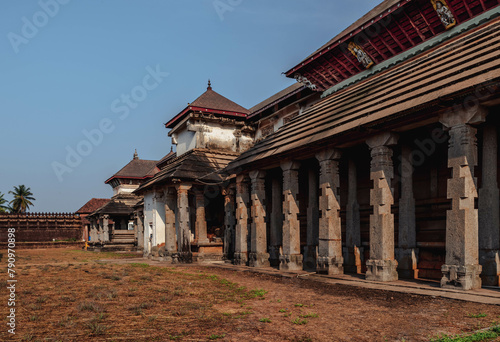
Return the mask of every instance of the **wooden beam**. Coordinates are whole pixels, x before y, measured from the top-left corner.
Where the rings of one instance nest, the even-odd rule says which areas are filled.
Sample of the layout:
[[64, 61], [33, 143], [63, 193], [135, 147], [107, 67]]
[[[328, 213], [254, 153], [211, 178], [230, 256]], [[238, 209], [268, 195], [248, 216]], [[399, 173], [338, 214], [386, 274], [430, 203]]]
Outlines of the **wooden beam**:
[[330, 88], [331, 87], [327, 87], [321, 80], [316, 77], [311, 73], [308, 73], [303, 76], [305, 77], [310, 81], [311, 81], [311, 77], [314, 81], [313, 83], [319, 88], [320, 87], [322, 88], [319, 90], [323, 90], [323, 91]]
[[[371, 42], [371, 40], [368, 40], [368, 45], [369, 43], [371, 47], [372, 45], [372, 47], [384, 60], [388, 58], [388, 57], [379, 50], [374, 43]], [[375, 60], [372, 56], [370, 56], [374, 61], [375, 62], [376, 62], [376, 58]]]
[[[330, 76], [331, 78], [335, 79], [335, 83], [336, 81], [337, 83], [341, 81], [340, 79], [327, 68], [322, 66], [323, 63], [319, 63], [318, 62], [319, 67], [323, 70], [323, 73], [326, 69], [326, 71]], [[325, 59], [323, 55], [322, 57], [324, 61], [325, 60], [328, 64], [328, 61], [326, 61], [326, 57]], [[330, 84], [331, 82], [332, 84], [331, 80], [328, 80]], [[319, 62], [319, 60], [317, 61]]]
[[379, 38], [382, 42], [392, 54], [393, 56], [397, 54], [393, 48], [392, 50], [392, 48], [388, 42], [386, 42], [383, 36], [380, 35], [378, 36]]
[[426, 24], [429, 28], [433, 35], [434, 37], [436, 34], [436, 33], [432, 26], [431, 26], [429, 22], [422, 11], [420, 9], [419, 13], [422, 18]]
[[473, 15], [468, 5], [468, 0], [464, 0], [463, 2], [464, 6], [466, 9], [468, 13], [470, 18], [474, 17], [473, 16]]
[[[354, 55], [352, 55], [349, 51], [344, 55], [346, 55], [346, 59], [350, 62], [350, 64], [354, 66], [357, 71], [360, 72], [364, 70], [365, 69], [361, 69], [360, 64], [359, 66], [360, 63]], [[354, 58], [356, 62], [353, 62], [353, 60]]]
[[351, 76], [346, 75], [339, 67], [332, 63], [324, 56], [323, 55], [324, 60], [334, 69], [345, 79], [349, 78]]
[[398, 21], [395, 21], [396, 24], [400, 30], [406, 37], [408, 41], [409, 41], [413, 48], [416, 45], [407, 33], [400, 25]]
[[[351, 74], [350, 76], [346, 76], [346, 78], [348, 78], [353, 75], [354, 75], [347, 66], [346, 64], [345, 64], [339, 59], [334, 55], [331, 56], [335, 59], [335, 61], [344, 67], [346, 71], [350, 73]], [[349, 51], [346, 52], [350, 53]]]
[[482, 7], [483, 11], [487, 10], [486, 9], [486, 7], [484, 3], [484, 0], [480, 0], [480, 3]]
[[401, 11], [409, 21], [411, 25], [422, 40], [423, 41], [427, 40], [426, 39], [425, 37], [416, 26], [412, 19], [410, 18], [404, 9], [404, 6], [401, 10]]
[[387, 32], [390, 36], [402, 50], [403, 51], [405, 51], [405, 48], [400, 42], [392, 33], [390, 29], [385, 30], [387, 31]]

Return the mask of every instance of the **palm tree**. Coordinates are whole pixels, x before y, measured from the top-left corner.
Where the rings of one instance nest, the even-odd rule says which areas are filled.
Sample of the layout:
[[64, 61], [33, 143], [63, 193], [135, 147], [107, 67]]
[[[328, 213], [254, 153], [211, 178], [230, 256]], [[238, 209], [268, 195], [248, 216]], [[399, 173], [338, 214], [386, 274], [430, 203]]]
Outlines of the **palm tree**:
[[6, 205], [8, 203], [6, 199], [4, 199], [4, 193], [3, 195], [0, 191], [0, 213], [4, 213], [10, 211], [10, 207]]
[[32, 197], [33, 193], [30, 190], [30, 188], [27, 188], [23, 185], [19, 185], [18, 187], [14, 187], [14, 191], [9, 191], [9, 194], [12, 194], [15, 198], [10, 202], [13, 213], [27, 213], [25, 212], [34, 204], [31, 202], [36, 200]]

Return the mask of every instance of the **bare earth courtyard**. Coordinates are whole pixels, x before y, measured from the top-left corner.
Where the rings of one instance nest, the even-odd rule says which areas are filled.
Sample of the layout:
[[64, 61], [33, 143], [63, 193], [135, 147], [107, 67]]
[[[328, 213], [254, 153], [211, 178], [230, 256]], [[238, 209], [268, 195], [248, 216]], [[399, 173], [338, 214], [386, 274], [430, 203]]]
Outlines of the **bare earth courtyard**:
[[[17, 252], [16, 335], [8, 334], [5, 322], [0, 333], [1, 341], [205, 341], [209, 340], [230, 341], [429, 341], [439, 335], [469, 332], [492, 326], [500, 320], [500, 307], [466, 302], [342, 286], [318, 284], [302, 279], [282, 279], [264, 275], [244, 273], [195, 265], [165, 266], [150, 266], [133, 254], [95, 253], [69, 249], [50, 249], [46, 250], [21, 250]], [[7, 280], [5, 251], [0, 251], [3, 256], [0, 277], [3, 277], [1, 295], [5, 304], [1, 306], [1, 313], [6, 323], [7, 309]]]

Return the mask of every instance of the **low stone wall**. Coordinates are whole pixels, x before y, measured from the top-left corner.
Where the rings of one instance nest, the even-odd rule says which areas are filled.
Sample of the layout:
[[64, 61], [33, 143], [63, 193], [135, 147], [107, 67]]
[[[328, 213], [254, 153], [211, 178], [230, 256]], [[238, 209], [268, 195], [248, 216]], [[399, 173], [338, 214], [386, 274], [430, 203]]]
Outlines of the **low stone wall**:
[[15, 239], [16, 243], [25, 242], [39, 242], [62, 241], [82, 241], [83, 235], [83, 227], [79, 215], [62, 213], [29, 213], [25, 214], [0, 214], [0, 243], [8, 242], [8, 228], [15, 228]]
[[[15, 250], [37, 249], [61, 248], [67, 248], [80, 249], [84, 248], [85, 242], [78, 241], [80, 242], [24, 242], [16, 243]], [[8, 243], [0, 242], [0, 250], [6, 250], [8, 247]]]

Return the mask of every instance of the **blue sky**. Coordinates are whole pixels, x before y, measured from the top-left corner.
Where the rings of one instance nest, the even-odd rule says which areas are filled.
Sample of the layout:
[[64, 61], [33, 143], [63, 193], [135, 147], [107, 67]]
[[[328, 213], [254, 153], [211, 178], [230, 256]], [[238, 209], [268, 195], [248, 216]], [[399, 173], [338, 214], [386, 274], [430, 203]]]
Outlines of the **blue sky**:
[[[0, 137], [3, 150], [0, 161], [0, 192], [6, 193], [19, 183], [30, 187], [37, 201], [31, 211], [50, 212], [74, 212], [92, 197], [112, 197], [112, 188], [103, 182], [131, 160], [135, 148], [142, 159], [161, 159], [170, 149], [170, 142], [163, 124], [206, 90], [207, 80], [211, 79], [214, 90], [245, 107], [249, 108], [294, 82], [281, 75], [378, 4], [380, 0], [335, 1], [329, 0], [94, 0], [3, 0], [0, 4], [0, 91], [2, 114]], [[140, 89], [146, 77], [147, 93]], [[67, 158], [74, 151], [80, 158]], [[128, 102], [122, 95], [133, 97]]]

